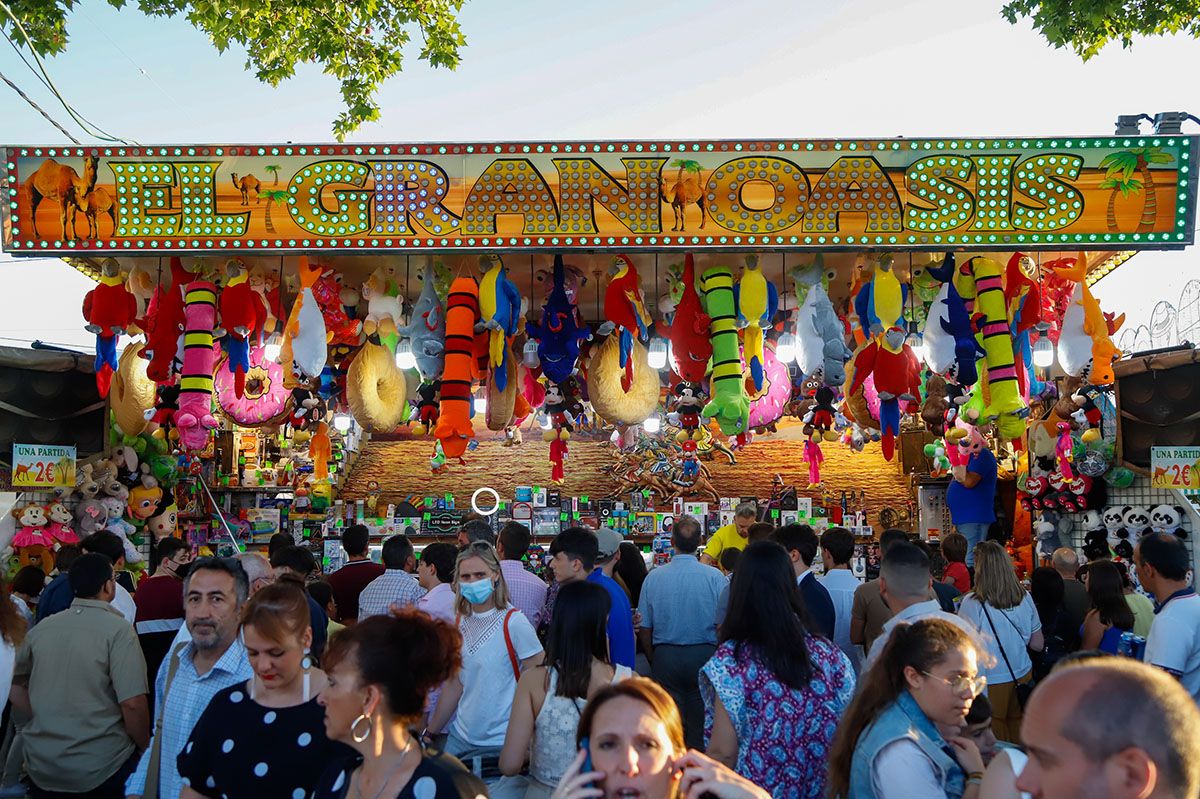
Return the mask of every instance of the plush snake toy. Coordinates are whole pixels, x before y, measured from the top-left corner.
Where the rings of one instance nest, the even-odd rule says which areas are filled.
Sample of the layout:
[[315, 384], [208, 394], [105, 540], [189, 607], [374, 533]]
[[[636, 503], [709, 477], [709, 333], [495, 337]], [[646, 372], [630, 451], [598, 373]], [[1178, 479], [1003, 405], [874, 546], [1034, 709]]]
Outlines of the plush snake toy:
[[739, 327], [744, 329], [744, 348], [755, 390], [761, 391], [764, 380], [764, 357], [763, 353], [764, 331], [769, 327], [778, 307], [778, 290], [764, 275], [758, 265], [758, 256], [750, 255], [745, 258], [745, 267], [739, 283], [735, 288], [735, 300]]
[[516, 333], [521, 312], [521, 299], [518, 289], [508, 277], [506, 268], [498, 255], [480, 256], [479, 263], [484, 272], [481, 279], [478, 294], [481, 319], [477, 324], [480, 330], [488, 330], [488, 364], [491, 375], [497, 389], [503, 392], [507, 386], [509, 350], [508, 343]]
[[479, 288], [471, 277], [459, 277], [452, 282], [447, 302], [444, 371], [442, 376], [439, 415], [434, 432], [446, 457], [461, 459], [474, 432], [471, 420], [472, 408], [471, 390], [475, 372], [474, 364], [475, 326], [479, 318]]
[[1022, 437], [1025, 427], [1026, 406], [1019, 393], [1012, 339], [1002, 282], [1002, 269], [998, 263], [986, 258], [976, 257], [970, 259], [960, 272], [960, 290], [965, 299], [975, 299], [975, 312], [979, 318], [976, 325], [982, 336], [983, 348], [986, 354], [988, 399], [986, 414], [991, 417], [998, 417], [997, 428], [1002, 437], [1015, 440]]
[[735, 323], [736, 317], [732, 275], [728, 267], [713, 267], [704, 272], [701, 283], [706, 311], [710, 318], [710, 330], [713, 352], [712, 385], [712, 397], [701, 413], [716, 419], [722, 432], [727, 435], [741, 435], [747, 431], [750, 404], [744, 381]]
[[208, 442], [210, 431], [218, 426], [211, 412], [214, 362], [213, 331], [216, 317], [217, 291], [215, 284], [204, 279], [187, 284], [185, 295], [185, 319], [184, 350], [177, 410], [173, 417], [181, 445], [190, 453], [204, 449]]
[[562, 255], [555, 255], [552, 287], [543, 306], [541, 323], [527, 322], [525, 329], [528, 336], [538, 342], [538, 354], [543, 374], [553, 383], [562, 383], [573, 373], [579, 357], [580, 343], [591, 337], [590, 330], [579, 323], [577, 308], [570, 298], [566, 289], [566, 273]]
[[694, 259], [691, 253], [686, 253], [681, 282], [681, 294], [676, 304], [674, 315], [670, 327], [665, 329], [664, 334], [671, 341], [675, 372], [687, 383], [701, 384], [708, 369], [708, 362], [713, 352], [709, 332], [710, 319], [704, 311], [700, 296], [696, 288]]

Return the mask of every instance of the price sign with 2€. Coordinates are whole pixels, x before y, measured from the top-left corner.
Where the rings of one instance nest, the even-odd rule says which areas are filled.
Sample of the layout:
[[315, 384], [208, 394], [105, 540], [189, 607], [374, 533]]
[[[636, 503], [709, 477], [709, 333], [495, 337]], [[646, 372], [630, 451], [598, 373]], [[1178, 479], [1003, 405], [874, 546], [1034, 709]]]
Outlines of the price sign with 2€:
[[63, 446], [13, 443], [12, 487], [17, 488], [38, 489], [60, 487], [73, 487], [76, 482], [76, 448], [71, 446]]
[[1152, 487], [1166, 489], [1200, 489], [1200, 447], [1152, 447], [1151, 452], [1151, 465]]

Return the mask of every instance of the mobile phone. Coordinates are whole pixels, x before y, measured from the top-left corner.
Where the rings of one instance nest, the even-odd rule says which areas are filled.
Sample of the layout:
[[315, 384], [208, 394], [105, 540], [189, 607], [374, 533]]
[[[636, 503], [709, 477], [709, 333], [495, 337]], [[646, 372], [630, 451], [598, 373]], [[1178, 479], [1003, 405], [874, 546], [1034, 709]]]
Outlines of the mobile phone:
[[588, 737], [584, 737], [580, 743], [580, 748], [585, 754], [585, 759], [580, 773], [587, 773], [592, 771], [593, 767], [590, 752], [590, 740]]

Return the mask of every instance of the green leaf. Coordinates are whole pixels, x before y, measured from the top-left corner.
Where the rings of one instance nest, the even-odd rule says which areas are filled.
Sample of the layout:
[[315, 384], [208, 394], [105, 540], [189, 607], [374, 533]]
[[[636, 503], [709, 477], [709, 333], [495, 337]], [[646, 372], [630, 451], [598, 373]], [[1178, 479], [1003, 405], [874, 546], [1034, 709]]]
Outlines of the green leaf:
[[1169, 2], [1157, 2], [1142, 0], [1013, 0], [1002, 6], [1000, 13], [1011, 25], [1028, 18], [1049, 44], [1055, 47], [1068, 47], [1086, 62], [1110, 42], [1119, 41], [1123, 47], [1130, 48], [1136, 36], [1158, 36], [1181, 31], [1194, 38], [1200, 38], [1200, 0], [1173, 0]]

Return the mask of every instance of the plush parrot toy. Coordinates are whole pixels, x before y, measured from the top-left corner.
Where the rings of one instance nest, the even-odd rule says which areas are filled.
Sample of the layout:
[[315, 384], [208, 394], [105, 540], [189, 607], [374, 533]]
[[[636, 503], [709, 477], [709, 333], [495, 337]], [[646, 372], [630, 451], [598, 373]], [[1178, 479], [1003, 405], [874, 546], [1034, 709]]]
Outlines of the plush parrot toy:
[[306, 256], [301, 256], [298, 268], [301, 284], [301, 291], [293, 305], [283, 332], [280, 361], [283, 366], [285, 386], [290, 389], [298, 388], [320, 378], [325, 366], [327, 355], [327, 337], [324, 317], [313, 292], [313, 288], [321, 274], [321, 267], [310, 264]]
[[147, 376], [158, 384], [167, 383], [171, 378], [184, 321], [184, 287], [194, 279], [195, 275], [183, 267], [181, 259], [173, 255], [170, 260], [170, 283], [159, 283], [148, 305], [146, 315], [139, 325], [146, 333], [147, 343], [140, 354], [149, 360], [147, 367]]
[[521, 313], [521, 297], [515, 284], [508, 278], [507, 271], [500, 256], [492, 254], [479, 257], [479, 262], [483, 273], [478, 290], [480, 314], [479, 330], [488, 330], [488, 362], [490, 373], [497, 389], [501, 391], [506, 391], [509, 350], [507, 344], [516, 333]]
[[96, 335], [96, 349], [95, 372], [97, 388], [101, 397], [107, 397], [111, 385], [112, 377], [118, 366], [116, 347], [117, 338], [124, 333], [136, 322], [137, 302], [135, 296], [129, 291], [121, 277], [117, 260], [109, 258], [104, 262], [97, 286], [85, 294], [83, 305], [83, 315], [88, 324], [84, 328]]
[[620, 383], [627, 393], [633, 385], [633, 364], [632, 353], [634, 330], [642, 341], [648, 341], [651, 320], [644, 303], [638, 271], [632, 261], [625, 255], [615, 255], [609, 270], [610, 280], [605, 293], [604, 310], [606, 321], [600, 328], [601, 336], [611, 332], [615, 326], [619, 335], [619, 365], [625, 370]]
[[763, 352], [764, 332], [769, 326], [778, 309], [778, 290], [764, 275], [759, 267], [757, 255], [748, 255], [745, 260], [745, 266], [740, 280], [735, 289], [738, 328], [744, 328], [744, 348], [755, 390], [762, 391], [764, 377], [764, 357]]
[[452, 282], [447, 302], [444, 370], [441, 386], [439, 414], [434, 433], [446, 457], [461, 459], [474, 435], [472, 421], [472, 383], [475, 376], [475, 327], [479, 317], [479, 290], [474, 278], [460, 277]]
[[677, 303], [673, 319], [669, 327], [664, 329], [664, 334], [672, 344], [673, 369], [686, 383], [701, 384], [708, 370], [708, 363], [713, 352], [709, 332], [710, 319], [704, 311], [700, 295], [696, 287], [694, 259], [692, 253], [686, 253], [681, 280], [681, 294]]
[[853, 360], [853, 373], [845, 396], [852, 397], [872, 375], [880, 401], [879, 417], [881, 434], [881, 446], [885, 459], [892, 460], [895, 438], [900, 433], [900, 399], [915, 402], [920, 395], [920, 364], [915, 354], [905, 341], [905, 333], [896, 327], [884, 333], [875, 336], [860, 348]]
[[893, 268], [894, 258], [889, 252], [879, 256], [875, 263], [871, 280], [859, 290], [854, 299], [855, 310], [865, 337], [870, 337], [896, 327], [903, 327], [903, 311], [908, 289], [899, 281]]
[[552, 286], [544, 304], [540, 323], [527, 322], [525, 327], [526, 335], [538, 342], [537, 351], [543, 374], [554, 383], [562, 383], [574, 372], [579, 356], [580, 344], [591, 337], [590, 329], [579, 324], [577, 309], [568, 296], [565, 280], [566, 274], [562, 255], [555, 255]]
[[244, 394], [245, 377], [250, 367], [249, 352], [251, 336], [258, 343], [265, 320], [266, 309], [258, 300], [248, 280], [248, 270], [239, 260], [232, 260], [226, 267], [228, 278], [220, 296], [220, 322], [225, 331], [223, 347], [227, 354], [227, 367], [234, 376], [234, 393], [240, 399]]
[[441, 375], [445, 350], [446, 323], [444, 309], [436, 288], [436, 277], [432, 260], [427, 257], [422, 274], [422, 289], [413, 308], [410, 324], [399, 328], [399, 334], [409, 339], [420, 376], [426, 382], [434, 381]]
[[702, 415], [716, 419], [721, 430], [726, 435], [744, 435], [748, 428], [750, 402], [743, 377], [743, 371], [735, 325], [736, 315], [732, 275], [728, 267], [711, 267], [703, 273], [701, 285], [704, 293], [705, 309], [710, 318], [710, 330], [713, 351], [712, 386], [712, 398], [702, 411]]

